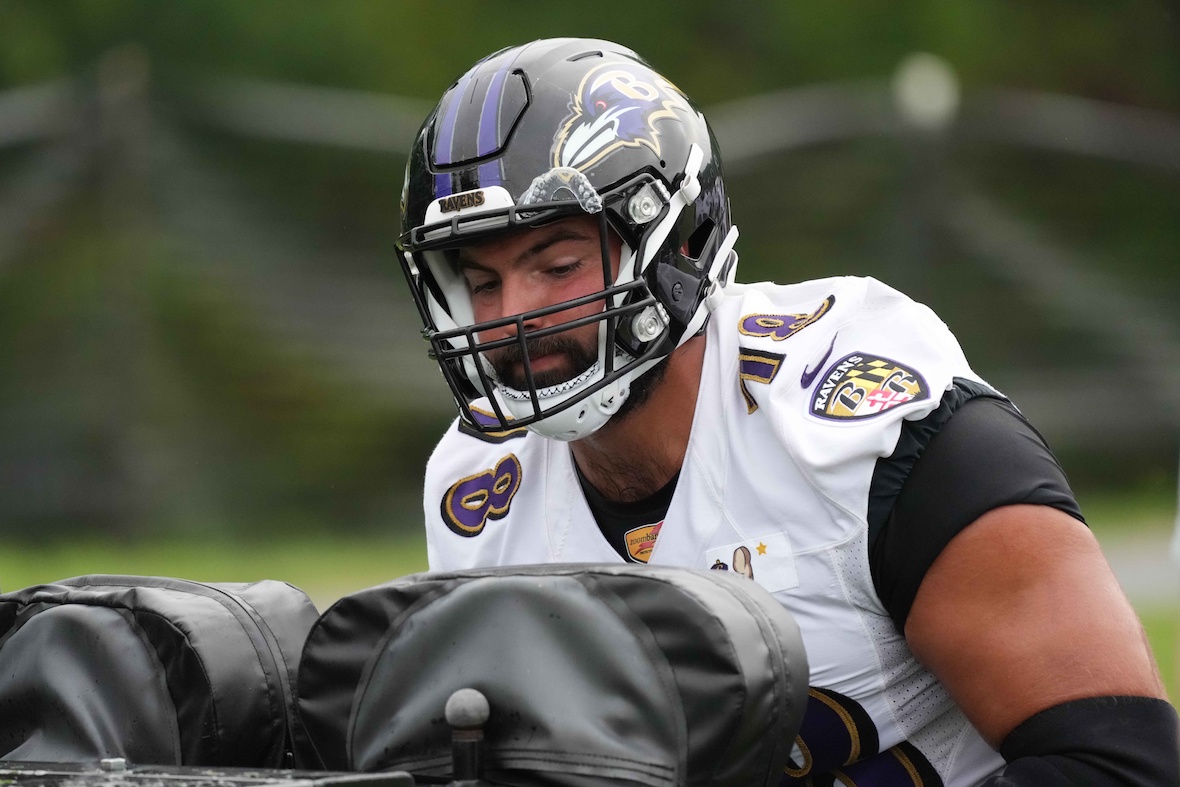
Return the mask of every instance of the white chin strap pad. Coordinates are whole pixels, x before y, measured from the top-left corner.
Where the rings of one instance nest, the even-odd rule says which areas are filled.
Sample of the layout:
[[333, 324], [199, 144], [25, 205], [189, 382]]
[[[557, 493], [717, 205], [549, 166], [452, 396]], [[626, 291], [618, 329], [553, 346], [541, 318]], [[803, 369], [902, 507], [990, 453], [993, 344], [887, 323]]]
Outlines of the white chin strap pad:
[[[564, 441], [573, 441], [581, 439], [601, 428], [622, 405], [629, 392], [629, 383], [632, 376], [629, 374], [569, 407], [529, 425], [528, 429], [544, 437]], [[497, 391], [497, 397], [508, 413], [518, 409], [520, 418], [532, 414], [530, 400], [516, 401], [503, 399]]]

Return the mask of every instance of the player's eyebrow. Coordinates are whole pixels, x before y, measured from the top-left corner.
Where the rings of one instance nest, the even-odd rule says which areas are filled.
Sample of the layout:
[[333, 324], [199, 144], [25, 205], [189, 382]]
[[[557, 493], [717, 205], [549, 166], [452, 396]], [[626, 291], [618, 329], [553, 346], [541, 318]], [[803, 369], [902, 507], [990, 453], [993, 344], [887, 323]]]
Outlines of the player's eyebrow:
[[[511, 262], [511, 267], [519, 267], [532, 258], [541, 254], [549, 248], [563, 242], [572, 241], [592, 242], [598, 240], [579, 227], [566, 225], [549, 230], [547, 234], [543, 234], [534, 244], [523, 251]], [[459, 250], [458, 263], [460, 269], [491, 270], [486, 266], [482, 265], [469, 256], [469, 250], [465, 248]]]

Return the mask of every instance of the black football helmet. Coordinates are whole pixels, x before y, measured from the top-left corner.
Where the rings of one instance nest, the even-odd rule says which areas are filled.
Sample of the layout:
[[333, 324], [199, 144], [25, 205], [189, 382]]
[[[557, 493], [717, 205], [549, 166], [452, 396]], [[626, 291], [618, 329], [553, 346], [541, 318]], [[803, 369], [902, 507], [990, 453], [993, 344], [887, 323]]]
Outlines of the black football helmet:
[[[486, 433], [526, 426], [546, 436], [567, 440], [582, 438], [602, 426], [628, 397], [631, 384], [704, 327], [716, 293], [733, 279], [737, 230], [732, 226], [717, 145], [708, 124], [683, 93], [629, 49], [601, 40], [552, 38], [506, 49], [481, 60], [452, 85], [422, 126], [409, 157], [402, 197], [401, 263], [425, 326], [423, 333], [455, 397], [464, 427]], [[603, 251], [603, 281], [600, 293], [523, 314], [475, 324], [468, 289], [457, 263], [457, 248], [502, 233], [587, 213], [598, 217]], [[575, 324], [599, 323], [598, 362], [573, 379], [550, 387], [536, 387], [528, 361], [528, 339], [575, 327], [573, 322], [525, 333], [528, 319], [599, 301], [603, 311]], [[526, 389], [511, 388], [498, 379], [483, 353], [516, 342], [525, 358]], [[480, 343], [480, 332], [516, 324], [516, 337]], [[608, 239], [613, 231], [623, 243], [618, 273], [612, 277]]]

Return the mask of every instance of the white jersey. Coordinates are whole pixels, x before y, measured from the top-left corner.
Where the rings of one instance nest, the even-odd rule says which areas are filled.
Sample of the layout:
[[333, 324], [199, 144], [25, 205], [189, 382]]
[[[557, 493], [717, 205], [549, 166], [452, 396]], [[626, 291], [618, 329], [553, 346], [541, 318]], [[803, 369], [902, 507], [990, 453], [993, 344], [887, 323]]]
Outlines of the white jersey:
[[[977, 380], [948, 328], [928, 309], [873, 279], [844, 277], [787, 285], [732, 285], [711, 317], [694, 423], [676, 490], [648, 558], [648, 563], [741, 571], [762, 585], [791, 611], [802, 631], [810, 666], [811, 699], [785, 784], [804, 783], [808, 776], [833, 771], [847, 783], [973, 785], [1003, 766], [1003, 759], [982, 740], [931, 673], [918, 664], [875, 592], [869, 566], [866, 517], [870, 484], [876, 461], [893, 453], [903, 419], [920, 419], [935, 408], [955, 377]], [[453, 425], [435, 450], [424, 479], [428, 556], [432, 571], [536, 563], [623, 561], [600, 531], [582, 493], [568, 445], [521, 430], [479, 439]]]

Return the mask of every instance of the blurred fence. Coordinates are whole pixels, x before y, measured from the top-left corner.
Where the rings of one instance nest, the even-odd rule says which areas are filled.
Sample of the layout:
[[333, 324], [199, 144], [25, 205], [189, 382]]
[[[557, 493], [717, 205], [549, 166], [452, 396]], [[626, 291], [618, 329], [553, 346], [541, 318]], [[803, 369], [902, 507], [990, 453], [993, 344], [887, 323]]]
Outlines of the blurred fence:
[[[102, 60], [93, 79], [64, 80], [0, 93], [0, 376], [0, 531], [27, 535], [101, 528], [116, 532], [224, 527], [366, 527], [416, 519], [422, 463], [452, 410], [445, 387], [425, 354], [393, 254], [404, 153], [429, 106], [417, 100], [313, 87], [218, 78], [159, 84], [140, 50], [124, 47]], [[1147, 171], [1146, 199], [1174, 199], [1180, 174], [1180, 117], [1066, 96], [997, 90], [961, 93], [947, 65], [922, 55], [881, 81], [822, 85], [742, 99], [707, 109], [724, 153], [742, 239], [766, 259], [743, 253], [743, 277], [803, 278], [808, 264], [776, 271], [774, 259], [797, 256], [772, 238], [807, 239], [806, 229], [782, 227], [783, 215], [756, 207], [803, 203], [823, 186], [794, 175], [804, 157], [854, 151], [844, 170], [875, 156], [897, 156], [895, 222], [857, 249], [853, 272], [877, 275], [929, 299], [969, 347], [982, 347], [988, 364], [978, 370], [1011, 395], [1058, 448], [1088, 458], [1096, 478], [1137, 456], [1173, 475], [1180, 414], [1180, 275], [1154, 246], [1143, 252], [1159, 284], [1146, 288], [1117, 266], [1044, 231], [1043, 222], [996, 196], [972, 168], [961, 166], [959, 150], [1017, 149]], [[1032, 353], [1025, 347], [1054, 331], [1058, 346]]]

